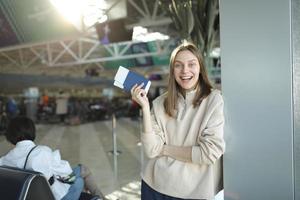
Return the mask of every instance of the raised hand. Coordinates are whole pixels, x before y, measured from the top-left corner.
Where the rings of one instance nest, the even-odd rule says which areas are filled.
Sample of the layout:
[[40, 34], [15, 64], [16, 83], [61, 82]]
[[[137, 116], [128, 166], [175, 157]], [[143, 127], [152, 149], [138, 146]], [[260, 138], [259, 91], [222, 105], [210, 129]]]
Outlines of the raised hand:
[[142, 88], [144, 84], [145, 83], [141, 83], [140, 85], [135, 84], [132, 88], [131, 91], [131, 95], [133, 100], [137, 102], [142, 108], [142, 109], [147, 108], [149, 108], [149, 102], [146, 91], [143, 89]]

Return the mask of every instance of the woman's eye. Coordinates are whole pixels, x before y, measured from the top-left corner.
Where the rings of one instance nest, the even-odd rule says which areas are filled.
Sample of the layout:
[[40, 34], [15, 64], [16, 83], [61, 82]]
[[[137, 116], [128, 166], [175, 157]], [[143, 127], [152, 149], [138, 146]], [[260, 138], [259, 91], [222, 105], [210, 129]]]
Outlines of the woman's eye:
[[174, 67], [177, 68], [181, 67], [181, 64], [175, 64]]
[[189, 63], [189, 67], [194, 67], [196, 64], [197, 63]]

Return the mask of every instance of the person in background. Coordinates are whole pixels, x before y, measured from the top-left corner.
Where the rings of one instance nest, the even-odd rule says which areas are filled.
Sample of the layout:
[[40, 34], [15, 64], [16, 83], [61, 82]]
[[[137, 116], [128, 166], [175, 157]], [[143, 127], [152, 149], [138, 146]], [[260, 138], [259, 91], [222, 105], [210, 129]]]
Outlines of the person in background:
[[68, 110], [68, 95], [66, 94], [62, 91], [60, 91], [58, 96], [56, 98], [56, 113], [60, 118], [60, 122], [64, 123], [65, 122], [65, 118], [67, 114]]
[[5, 111], [5, 107], [4, 98], [0, 96], [0, 135], [4, 134], [4, 133], [6, 130], [8, 122], [8, 119]]
[[41, 98], [42, 102], [42, 106], [44, 107], [48, 106], [49, 102], [49, 95], [48, 97], [47, 93], [44, 93]]
[[8, 99], [7, 105], [6, 108], [7, 115], [9, 119], [11, 119], [17, 116], [18, 114], [18, 108], [17, 104], [15, 100], [11, 95]]
[[134, 86], [131, 90], [132, 97], [141, 107], [143, 115], [143, 132], [141, 138], [145, 152], [150, 158], [142, 173], [141, 199], [145, 200], [200, 199], [211, 200], [222, 188], [222, 168], [221, 157], [225, 150], [225, 144], [223, 136], [224, 117], [223, 114], [223, 100], [219, 90], [214, 90], [209, 80], [202, 55], [194, 44], [185, 42], [173, 50], [170, 59], [170, 66], [168, 88], [167, 92], [154, 99], [151, 111], [146, 92], [142, 88], [143, 84]]
[[75, 200], [79, 199], [81, 192], [86, 191], [95, 196], [92, 200], [105, 199], [105, 197], [97, 186], [91, 173], [87, 166], [80, 164], [72, 169], [68, 161], [62, 160], [59, 150], [52, 151], [48, 146], [37, 145], [34, 143], [35, 137], [35, 125], [31, 119], [23, 116], [18, 116], [10, 121], [6, 132], [5, 133], [6, 138], [11, 144], [15, 145], [13, 149], [9, 151], [6, 155], [0, 157], [0, 166], [4, 165], [7, 166], [36, 171], [41, 173], [45, 176], [49, 183], [56, 200]]

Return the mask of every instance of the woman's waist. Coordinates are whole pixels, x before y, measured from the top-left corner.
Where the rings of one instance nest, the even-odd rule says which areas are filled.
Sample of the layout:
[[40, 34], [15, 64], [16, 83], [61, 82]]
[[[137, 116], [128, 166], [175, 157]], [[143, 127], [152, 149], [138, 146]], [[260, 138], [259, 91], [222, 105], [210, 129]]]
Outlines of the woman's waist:
[[151, 159], [143, 170], [142, 175], [143, 180], [153, 188], [158, 191], [162, 193], [170, 195], [174, 195], [181, 198], [199, 198], [199, 195], [204, 195], [205, 199], [211, 196], [213, 192], [215, 176], [213, 168], [213, 165], [202, 165], [184, 162], [178, 161], [168, 157], [162, 158], [162, 157], [158, 159]]
[[159, 180], [160, 179], [164, 180], [173, 179], [178, 179], [178, 181], [190, 181], [190, 177], [194, 179], [195, 176], [201, 177], [202, 176], [206, 176], [209, 171], [213, 170], [213, 165], [206, 165], [197, 164], [189, 162], [185, 162], [179, 161], [170, 157], [164, 156], [160, 156], [162, 157], [150, 159], [148, 162], [146, 166], [143, 170], [143, 174], [146, 175], [148, 174], [154, 178]]

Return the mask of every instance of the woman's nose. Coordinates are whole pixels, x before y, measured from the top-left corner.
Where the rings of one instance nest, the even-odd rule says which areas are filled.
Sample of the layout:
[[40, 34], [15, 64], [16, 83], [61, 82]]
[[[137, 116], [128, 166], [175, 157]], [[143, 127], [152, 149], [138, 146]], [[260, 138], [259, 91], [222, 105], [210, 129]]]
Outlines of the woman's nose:
[[188, 65], [186, 63], [184, 66], [183, 64], [182, 72], [187, 72], [188, 70]]

